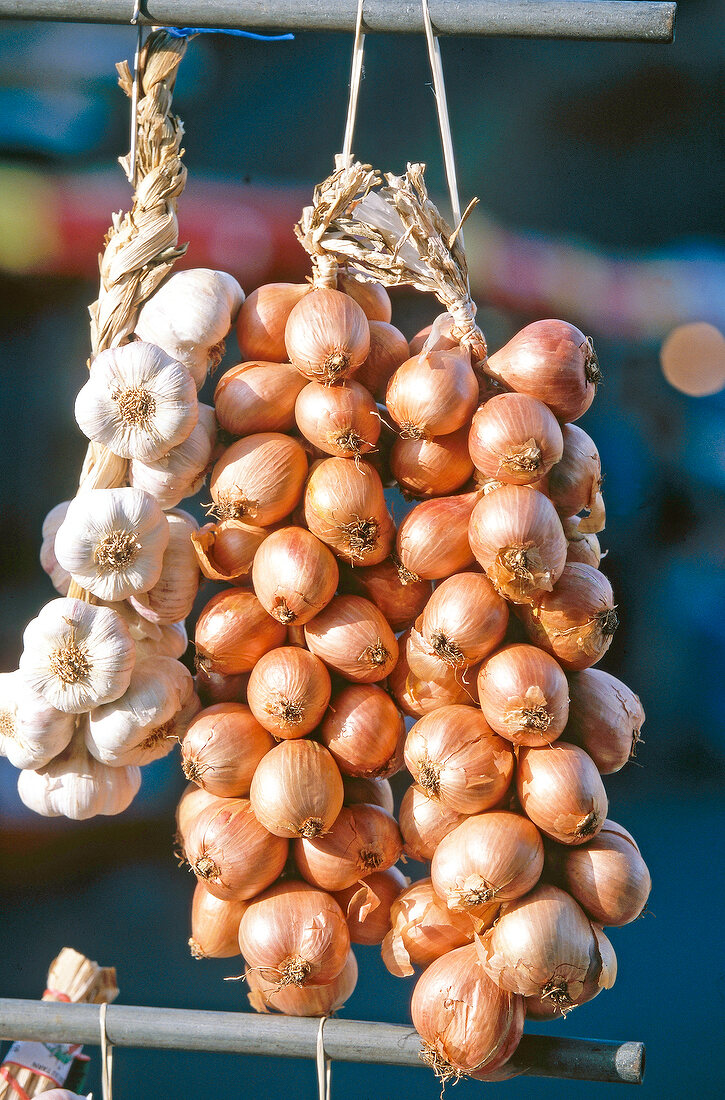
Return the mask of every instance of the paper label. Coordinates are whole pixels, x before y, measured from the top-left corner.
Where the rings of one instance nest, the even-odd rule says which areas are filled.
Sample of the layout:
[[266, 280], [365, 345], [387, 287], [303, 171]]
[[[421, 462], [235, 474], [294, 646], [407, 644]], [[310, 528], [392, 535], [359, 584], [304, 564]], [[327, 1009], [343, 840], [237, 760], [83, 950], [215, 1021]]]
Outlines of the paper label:
[[44, 1044], [37, 1042], [13, 1042], [2, 1064], [13, 1064], [49, 1078], [55, 1085], [62, 1086], [65, 1082], [75, 1059], [82, 1048], [80, 1044]]

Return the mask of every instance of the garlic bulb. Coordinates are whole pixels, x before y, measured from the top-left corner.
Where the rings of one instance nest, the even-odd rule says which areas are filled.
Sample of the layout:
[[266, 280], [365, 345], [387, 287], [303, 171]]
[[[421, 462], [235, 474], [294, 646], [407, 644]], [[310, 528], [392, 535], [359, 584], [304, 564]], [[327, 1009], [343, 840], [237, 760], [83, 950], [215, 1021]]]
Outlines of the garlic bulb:
[[197, 389], [201, 389], [208, 371], [214, 370], [221, 360], [225, 351], [224, 341], [244, 300], [244, 293], [236, 280], [228, 273], [201, 268], [181, 271], [171, 276], [141, 308], [135, 330], [140, 339], [156, 344], [187, 367], [193, 376]]
[[184, 441], [156, 460], [144, 462], [137, 459], [132, 459], [129, 470], [129, 481], [131, 485], [147, 492], [156, 499], [164, 510], [175, 507], [182, 499], [194, 495], [201, 487], [215, 447], [217, 434], [217, 422], [213, 408], [205, 404], [198, 404], [199, 415], [197, 423], [190, 434]]
[[91, 711], [85, 735], [87, 749], [97, 760], [114, 767], [126, 765], [144, 765], [169, 753], [178, 741], [201, 706], [195, 694], [191, 674], [179, 661], [163, 656], [153, 656], [138, 662], [134, 668], [129, 686], [122, 697]]
[[129, 685], [135, 657], [135, 648], [128, 627], [112, 608], [91, 605], [77, 599], [59, 598], [45, 605], [37, 617], [28, 624], [23, 637], [24, 649], [19, 663], [23, 681], [50, 705], [65, 713], [80, 713], [120, 697]]
[[46, 516], [42, 526], [42, 543], [39, 557], [42, 568], [50, 578], [57, 591], [63, 596], [67, 595], [68, 590], [71, 580], [70, 574], [60, 566], [56, 559], [54, 545], [57, 531], [65, 518], [70, 501], [64, 501], [54, 507]]
[[154, 623], [169, 624], [183, 621], [191, 612], [199, 583], [199, 569], [197, 557], [190, 537], [198, 528], [197, 521], [188, 513], [179, 509], [166, 514], [169, 532], [169, 542], [163, 556], [160, 576], [153, 588], [143, 594], [131, 596], [129, 602], [140, 615]]
[[139, 767], [110, 768], [91, 757], [84, 744], [82, 725], [64, 752], [44, 767], [36, 771], [22, 770], [18, 779], [18, 793], [23, 803], [36, 813], [49, 817], [65, 816], [74, 820], [85, 820], [97, 815], [114, 815], [122, 812], [130, 805], [140, 786], [141, 776]]
[[149, 656], [164, 656], [181, 659], [186, 651], [188, 644], [188, 635], [184, 621], [160, 626], [150, 623], [146, 624], [155, 628], [159, 635], [142, 637], [135, 642], [137, 660], [141, 660]]
[[186, 367], [152, 344], [140, 341], [102, 351], [92, 362], [89, 379], [77, 395], [74, 415], [80, 428], [89, 439], [102, 444], [115, 455], [127, 459], [136, 458], [147, 461], [158, 458], [188, 437], [197, 421], [198, 407], [195, 383]]
[[158, 503], [145, 492], [135, 488], [90, 489], [71, 501], [65, 518], [57, 532], [55, 546], [56, 558], [78, 584], [101, 599], [108, 601], [124, 600], [133, 593], [146, 592], [154, 586], [161, 576], [163, 555], [169, 540], [169, 525]]
[[72, 737], [75, 726], [75, 715], [60, 712], [33, 694], [24, 682], [19, 671], [0, 673], [0, 755], [6, 756], [13, 766], [19, 769], [36, 768], [46, 764], [66, 748]]

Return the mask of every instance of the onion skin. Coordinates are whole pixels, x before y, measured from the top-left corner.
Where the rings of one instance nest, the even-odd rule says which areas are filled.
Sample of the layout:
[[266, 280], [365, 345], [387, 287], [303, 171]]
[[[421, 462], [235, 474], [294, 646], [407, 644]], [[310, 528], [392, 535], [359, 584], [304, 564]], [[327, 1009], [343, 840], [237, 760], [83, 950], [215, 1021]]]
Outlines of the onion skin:
[[285, 638], [285, 628], [267, 614], [258, 600], [252, 593], [234, 587], [218, 593], [204, 607], [198, 618], [195, 635], [196, 657], [198, 667], [208, 673], [231, 675], [250, 671], [264, 653], [282, 644]]
[[379, 401], [384, 402], [386, 390], [391, 376], [398, 367], [409, 358], [410, 354], [407, 341], [402, 333], [392, 325], [384, 321], [369, 318], [370, 346], [367, 358], [360, 368], [355, 373], [355, 381], [360, 383]]
[[295, 860], [300, 874], [311, 884], [330, 891], [342, 891], [373, 872], [386, 870], [398, 860], [402, 850], [402, 840], [395, 819], [381, 808], [366, 803], [342, 808], [334, 824], [325, 837], [311, 838], [302, 837], [295, 842], [294, 849]]
[[340, 381], [354, 372], [367, 359], [370, 343], [369, 325], [364, 311], [351, 297], [339, 291], [322, 287], [313, 290], [296, 304], [290, 312], [285, 330], [285, 343], [289, 360], [309, 380], [330, 383]]
[[[433, 327], [432, 323], [419, 330], [410, 341], [410, 356], [416, 356], [421, 353], [425, 344], [431, 335]], [[435, 343], [435, 350], [449, 350], [454, 349], [459, 346], [457, 341], [444, 333], [439, 333], [438, 337]]]
[[403, 493], [414, 498], [422, 498], [450, 495], [463, 486], [473, 474], [473, 465], [468, 454], [467, 437], [467, 427], [453, 433], [429, 438], [399, 438], [392, 448], [390, 460], [391, 470]]
[[[480, 405], [473, 418], [468, 441], [471, 458], [475, 466], [484, 476], [496, 479], [508, 484], [530, 484], [539, 480], [561, 461], [564, 443], [561, 429], [555, 417], [544, 403], [524, 394], [504, 393], [493, 397]], [[580, 509], [572, 509], [565, 514], [573, 514]]]
[[570, 845], [585, 844], [600, 831], [607, 816], [608, 802], [603, 783], [594, 763], [584, 751], [573, 745], [559, 742], [545, 748], [519, 748], [516, 787], [519, 800], [524, 811], [545, 835], [563, 844]]
[[443, 1081], [451, 1077], [476, 1073], [492, 1073], [503, 1065], [514, 1052], [523, 1032], [524, 1004], [522, 998], [498, 988], [488, 976], [479, 960], [475, 945], [466, 945], [449, 952], [433, 962], [419, 979], [414, 990], [411, 1005], [412, 1020], [423, 1041], [423, 1058]]
[[304, 493], [304, 520], [311, 532], [330, 547], [335, 554], [354, 565], [373, 565], [388, 557], [394, 541], [394, 528], [386, 506], [382, 482], [377, 472], [370, 464], [363, 461], [354, 463], [342, 458], [329, 458], [320, 462], [312, 470]]
[[574, 672], [589, 668], [600, 660], [608, 650], [618, 625], [612, 589], [608, 580], [598, 569], [579, 563], [566, 564], [554, 589], [549, 593], [543, 593], [535, 607], [521, 609], [521, 617], [532, 641], [557, 659], [564, 669]]
[[194, 783], [189, 783], [182, 794], [176, 810], [176, 842], [183, 849], [184, 841], [189, 829], [194, 821], [201, 813], [205, 809], [213, 804], [220, 806], [224, 803], [220, 796], [215, 796], [199, 787]]
[[329, 455], [346, 458], [354, 458], [374, 449], [381, 432], [381, 424], [374, 399], [367, 389], [354, 380], [349, 380], [340, 386], [328, 386], [318, 382], [309, 382], [299, 394], [295, 406], [295, 419], [300, 431], [315, 446]]
[[506, 632], [509, 615], [508, 607], [504, 599], [498, 595], [490, 581], [482, 574], [464, 572], [452, 576], [438, 585], [421, 616], [420, 633], [436, 654], [453, 668], [466, 669], [489, 655], [501, 642]]
[[188, 728], [181, 742], [182, 767], [186, 778], [196, 783], [209, 793], [223, 797], [248, 796], [253, 775], [259, 761], [274, 745], [273, 737], [256, 721], [248, 705], [233, 702], [217, 704], [200, 712]]
[[592, 439], [579, 426], [572, 424], [565, 424], [563, 428], [564, 449], [560, 461], [551, 469], [548, 480], [548, 493], [558, 512], [564, 516], [572, 516], [585, 509], [591, 510], [595, 504], [597, 494], [600, 490], [602, 481], [601, 465], [599, 453]]
[[507, 387], [543, 401], [560, 421], [575, 421], [591, 406], [601, 376], [591, 342], [578, 328], [564, 321], [548, 319], [534, 322], [518, 332], [502, 349], [488, 357], [486, 369], [489, 375]]
[[641, 740], [640, 732], [645, 719], [644, 711], [638, 696], [621, 681], [607, 672], [592, 668], [569, 674], [570, 707], [568, 724], [562, 736], [564, 740], [579, 746], [589, 754], [602, 775], [611, 774], [620, 770], [627, 762], [635, 757], [637, 745]]
[[252, 582], [258, 598], [269, 615], [286, 625], [293, 623], [300, 625], [310, 621], [333, 598], [339, 579], [339, 571], [333, 555], [326, 545], [304, 528], [290, 526], [274, 532], [265, 541], [269, 543], [262, 552], [255, 555], [252, 571]]
[[405, 762], [414, 779], [429, 795], [461, 813], [478, 813], [494, 806], [509, 788], [514, 768], [513, 754], [510, 744], [492, 732], [479, 710], [461, 706], [445, 706], [422, 718], [409, 730], [405, 751]]
[[505, 485], [480, 498], [472, 513], [469, 526], [469, 539], [474, 555], [499, 593], [516, 604], [533, 603], [551, 590], [562, 574], [566, 563], [567, 543], [561, 523], [551, 502], [537, 490], [526, 486]]
[[241, 353], [249, 360], [257, 359], [281, 363], [287, 360], [284, 332], [290, 312], [300, 299], [311, 291], [310, 284], [271, 283], [258, 288], [246, 298], [240, 310], [237, 321], [237, 335]]
[[357, 983], [358, 969], [354, 952], [350, 950], [346, 963], [337, 977], [322, 985], [298, 986], [292, 984], [281, 987], [263, 979], [257, 971], [248, 968], [244, 973], [249, 987], [248, 1001], [255, 1011], [265, 1013], [274, 1010], [289, 1016], [325, 1017], [340, 1009], [351, 995]]
[[360, 281], [349, 275], [342, 273], [338, 275], [338, 288], [349, 296], [361, 307], [369, 322], [384, 323], [389, 323], [392, 315], [392, 305], [386, 288], [381, 284], [377, 282]]
[[298, 739], [281, 742], [260, 761], [251, 784], [250, 799], [255, 815], [268, 831], [280, 837], [320, 836], [331, 828], [341, 810], [343, 801], [343, 784], [338, 768], [327, 749], [313, 741]]
[[461, 673], [442, 662], [443, 675], [440, 682], [420, 678], [411, 669], [408, 662], [407, 651], [410, 642], [411, 630], [401, 636], [399, 643], [399, 659], [388, 679], [388, 688], [404, 714], [413, 717], [421, 717], [445, 705], [466, 705], [474, 707], [478, 704], [475, 682], [468, 682], [469, 673]]
[[283, 519], [291, 513], [301, 498], [307, 471], [307, 459], [301, 444], [290, 437], [279, 433], [267, 432], [248, 436], [233, 443], [216, 463], [211, 473], [210, 488], [216, 514], [221, 519], [245, 519], [261, 527], [267, 526]]
[[[474, 934], [474, 923], [468, 915], [449, 911], [433, 889], [430, 877], [412, 884], [397, 897], [391, 908], [391, 931], [385, 936], [381, 953], [384, 963], [391, 974], [400, 977], [407, 977], [413, 974], [413, 966], [426, 967], [436, 959], [456, 948], [472, 942]], [[493, 913], [498, 912], [498, 906], [492, 906]]]
[[239, 924], [248, 904], [244, 901], [222, 901], [210, 893], [202, 883], [198, 881], [193, 896], [191, 918], [191, 937], [188, 944], [193, 958], [226, 958], [238, 955], [240, 951], [238, 942]]
[[249, 673], [226, 675], [218, 673], [206, 673], [203, 668], [199, 666], [195, 678], [195, 688], [204, 708], [222, 702], [246, 702], [246, 690], [249, 678]]
[[350, 933], [351, 942], [371, 946], [380, 944], [390, 929], [390, 912], [392, 904], [408, 884], [408, 880], [395, 866], [383, 871], [374, 872], [358, 883], [333, 895], [344, 913]]
[[417, 861], [424, 862], [431, 860], [438, 845], [446, 835], [467, 819], [467, 815], [454, 810], [437, 800], [430, 798], [422, 788], [413, 783], [406, 792], [402, 800], [398, 817], [404, 844], [404, 854]]
[[332, 669], [347, 679], [359, 683], [374, 683], [384, 679], [395, 666], [398, 658], [398, 644], [392, 630], [380, 611], [369, 601], [357, 596], [337, 596], [305, 627], [305, 637], [309, 649]]
[[190, 537], [201, 572], [206, 578], [231, 584], [244, 585], [249, 583], [249, 578], [255, 553], [268, 534], [268, 530], [237, 520], [226, 520], [219, 523], [210, 523], [191, 533]]
[[544, 866], [544, 846], [538, 831], [531, 821], [516, 814], [499, 811], [470, 816], [442, 839], [437, 847], [431, 863], [431, 879], [437, 895], [445, 901], [450, 910], [470, 913], [484, 918], [492, 905], [515, 900], [530, 891], [538, 882]]
[[478, 676], [478, 691], [482, 711], [488, 723], [496, 733], [517, 745], [540, 747], [556, 740], [565, 728], [569, 713], [569, 691], [567, 679], [558, 663], [548, 654], [532, 645], [510, 645], [500, 650], [482, 663]]
[[387, 779], [353, 777], [343, 776], [344, 796], [344, 805], [368, 804], [378, 806], [391, 815], [394, 815], [394, 800], [391, 786]]
[[440, 580], [464, 569], [475, 561], [468, 537], [468, 527], [473, 509], [481, 494], [477, 491], [456, 496], [441, 497], [419, 503], [405, 516], [399, 526], [396, 541], [396, 551], [399, 559], [404, 567], [424, 579]]
[[405, 738], [405, 727], [403, 719], [394, 702], [386, 692], [372, 684], [351, 684], [336, 693], [332, 699], [328, 713], [320, 725], [321, 740], [331, 753], [343, 775], [371, 778], [393, 774], [391, 768], [397, 770], [399, 746]]
[[189, 827], [185, 840], [185, 854], [194, 872], [209, 892], [221, 900], [248, 900], [270, 886], [282, 871], [287, 860], [288, 841], [270, 833], [258, 822], [248, 799], [235, 798], [219, 800], [223, 804], [213, 803], [201, 812]]
[[597, 943], [600, 958], [594, 960], [586, 977], [581, 991], [574, 1002], [563, 1010], [547, 996], [531, 996], [525, 998], [526, 1016], [540, 1020], [550, 1020], [563, 1018], [571, 1009], [591, 1000], [599, 994], [603, 989], [613, 987], [617, 973], [617, 960], [612, 944], [599, 926], [592, 923], [592, 927]]
[[332, 690], [330, 676], [323, 662], [306, 650], [298, 647], [286, 646], [270, 651], [259, 659], [251, 674], [247, 694], [252, 713], [263, 728], [277, 739], [293, 739], [305, 736], [319, 724], [328, 706]]
[[468, 424], [478, 401], [478, 384], [471, 366], [469, 353], [460, 347], [447, 351], [423, 352], [407, 360], [394, 372], [387, 386], [385, 403], [391, 417], [399, 427], [402, 438], [418, 439], [449, 435]]
[[567, 563], [577, 562], [589, 565], [595, 568], [599, 568], [602, 556], [601, 547], [597, 534], [580, 530], [581, 520], [577, 515], [563, 519], [563, 529], [568, 542], [567, 557]]
[[395, 632], [407, 629], [423, 610], [432, 593], [432, 584], [415, 576], [401, 567], [391, 557], [375, 565], [360, 568], [344, 567], [342, 573], [342, 591], [365, 597], [378, 607]]
[[233, 367], [222, 375], [215, 389], [214, 398], [215, 413], [220, 426], [232, 435], [241, 436], [265, 432], [288, 432], [295, 426], [295, 400], [305, 385], [305, 381], [294, 366], [290, 363], [253, 360]]
[[350, 949], [350, 938], [342, 910], [332, 897], [304, 883], [292, 881], [275, 885], [251, 903], [243, 916], [239, 931], [239, 944], [247, 964], [261, 972], [261, 977], [281, 987], [289, 985], [318, 985], [331, 981], [339, 975], [346, 963]]
[[573, 848], [550, 845], [547, 849], [547, 867], [555, 876], [557, 883], [570, 893], [594, 922], [617, 928], [631, 922], [641, 915], [651, 891], [651, 878], [647, 867], [636, 845], [626, 831], [616, 823], [608, 819], [597, 836], [584, 846]]

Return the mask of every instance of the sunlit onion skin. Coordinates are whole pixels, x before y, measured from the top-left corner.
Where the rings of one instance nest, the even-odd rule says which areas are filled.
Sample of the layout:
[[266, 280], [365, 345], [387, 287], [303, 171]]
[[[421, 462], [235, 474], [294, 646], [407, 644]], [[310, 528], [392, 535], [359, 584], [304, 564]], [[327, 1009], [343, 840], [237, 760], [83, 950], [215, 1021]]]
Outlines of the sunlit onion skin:
[[548, 654], [532, 645], [512, 645], [501, 649], [483, 662], [478, 675], [478, 691], [482, 711], [491, 728], [500, 735], [518, 745], [537, 747], [554, 742], [565, 728], [569, 713], [569, 691], [566, 677], [558, 663]]
[[393, 545], [395, 532], [385, 501], [382, 482], [376, 470], [368, 463], [361, 461], [356, 463], [340, 458], [330, 458], [320, 462], [312, 470], [304, 493], [304, 519], [310, 531], [330, 547], [335, 555], [355, 565], [373, 565], [387, 558]]
[[[504, 393], [493, 397], [481, 405], [474, 415], [469, 435], [469, 451], [476, 469], [488, 477], [512, 484], [530, 484], [539, 480], [562, 458], [563, 446], [562, 430], [553, 414], [544, 403], [524, 394]], [[565, 514], [574, 514], [577, 508]]]
[[[383, 942], [382, 957], [388, 971], [397, 977], [408, 977], [414, 973], [413, 966], [425, 968], [437, 958], [456, 948], [472, 942], [474, 934], [474, 923], [468, 915], [450, 911], [433, 889], [430, 877], [415, 882], [402, 892], [393, 903], [390, 912], [391, 928]], [[498, 910], [498, 906], [492, 906], [492, 917]]]
[[484, 918], [492, 903], [511, 902], [532, 890], [540, 878], [544, 864], [544, 849], [540, 834], [532, 822], [516, 814], [499, 811], [470, 816], [442, 839], [437, 847], [431, 863], [431, 876], [434, 889], [451, 910], [471, 913]]
[[239, 313], [237, 323], [237, 335], [241, 353], [249, 360], [257, 359], [281, 363], [287, 360], [284, 333], [289, 314], [298, 301], [312, 290], [310, 284], [271, 283], [260, 287], [246, 297]]
[[218, 673], [206, 673], [203, 668], [199, 666], [195, 678], [195, 688], [204, 708], [222, 702], [245, 702], [249, 673], [226, 675]]
[[262, 978], [280, 987], [318, 985], [333, 980], [345, 966], [350, 948], [349, 934], [342, 910], [332, 897], [302, 882], [292, 881], [276, 885], [254, 900], [244, 913], [239, 930], [239, 944], [248, 966], [259, 970]]
[[339, 770], [328, 750], [315, 742], [304, 739], [282, 741], [260, 761], [251, 784], [250, 799], [256, 818], [272, 833], [281, 837], [318, 837], [329, 831], [341, 810], [343, 801], [343, 785]]
[[407, 716], [421, 717], [445, 705], [463, 705], [478, 706], [478, 701], [475, 680], [472, 673], [467, 672], [463, 673], [440, 661], [443, 675], [439, 682], [417, 676], [411, 669], [408, 662], [407, 651], [412, 631], [406, 631], [399, 640], [399, 655], [398, 662], [388, 677], [388, 687], [399, 706]]
[[392, 816], [394, 813], [394, 800], [391, 786], [388, 779], [353, 777], [343, 776], [344, 796], [344, 805], [369, 804], [379, 806]]
[[[414, 336], [410, 342], [410, 355], [415, 356], [421, 353], [424, 346], [431, 336], [433, 324], [430, 324], [421, 329]], [[435, 350], [450, 350], [458, 347], [458, 342], [450, 336], [440, 332], [435, 343]]]
[[572, 845], [585, 844], [599, 832], [607, 816], [608, 802], [603, 783], [594, 763], [584, 751], [576, 746], [559, 741], [546, 748], [519, 748], [516, 787], [519, 800], [524, 811], [545, 835], [563, 844]]
[[352, 374], [366, 359], [370, 344], [369, 326], [364, 311], [351, 297], [339, 291], [322, 287], [313, 290], [296, 304], [290, 313], [285, 330], [285, 343], [289, 359], [308, 380], [330, 383], [338, 382]]
[[514, 765], [511, 745], [492, 731], [479, 710], [463, 706], [444, 706], [422, 718], [409, 730], [405, 751], [405, 762], [415, 781], [431, 796], [461, 813], [478, 813], [495, 805], [510, 786]]
[[627, 831], [611, 820], [606, 820], [599, 834], [583, 846], [574, 848], [552, 845], [547, 848], [547, 866], [555, 876], [556, 881], [576, 899], [592, 920], [607, 926], [617, 927], [627, 924], [639, 917], [645, 907], [651, 888], [650, 874], [639, 850]]
[[431, 860], [438, 845], [446, 835], [456, 828], [468, 816], [452, 809], [438, 800], [429, 797], [423, 789], [414, 784], [408, 788], [402, 800], [399, 813], [399, 824], [404, 843], [404, 853], [412, 859], [422, 862]]
[[389, 769], [397, 767], [398, 748], [405, 735], [405, 728], [402, 716], [390, 696], [380, 688], [372, 684], [351, 684], [336, 692], [331, 701], [329, 710], [320, 727], [321, 739], [333, 756], [343, 775], [366, 777], [385, 777], [394, 773]]
[[464, 569], [475, 561], [468, 537], [468, 527], [473, 510], [480, 496], [478, 491], [424, 501], [416, 505], [403, 519], [399, 526], [396, 541], [396, 551], [399, 559], [404, 567], [424, 579], [440, 580]]
[[645, 718], [644, 710], [638, 696], [619, 679], [599, 669], [592, 668], [569, 674], [570, 707], [568, 723], [563, 735], [564, 740], [580, 746], [591, 756], [602, 775], [618, 772], [627, 762], [635, 757], [638, 743], [642, 742], [641, 731]]
[[414, 990], [411, 1005], [413, 1023], [423, 1040], [422, 1057], [443, 1081], [471, 1073], [493, 1072], [503, 1065], [514, 1052], [523, 1032], [524, 1004], [520, 997], [501, 989], [488, 977], [478, 957], [475, 945], [470, 944], [447, 953], [433, 962], [419, 979]]
[[288, 1016], [326, 1017], [341, 1008], [351, 995], [357, 983], [358, 967], [354, 952], [350, 950], [346, 963], [338, 976], [325, 984], [300, 986], [289, 984], [282, 987], [261, 977], [260, 972], [247, 968], [245, 977], [249, 987], [248, 1000], [255, 1011], [263, 1013], [276, 1011]]
[[367, 389], [354, 380], [348, 380], [343, 384], [330, 386], [317, 382], [311, 382], [300, 392], [295, 405], [295, 419], [300, 431], [316, 447], [329, 455], [346, 458], [354, 458], [374, 449], [381, 433], [381, 424], [374, 399]]
[[291, 430], [295, 423], [295, 401], [305, 385], [304, 379], [292, 364], [253, 360], [233, 367], [224, 373], [217, 384], [214, 395], [215, 412], [219, 425], [232, 435], [241, 436], [264, 432], [286, 432]]
[[591, 341], [577, 327], [560, 320], [548, 319], [534, 322], [518, 332], [501, 350], [488, 357], [487, 372], [495, 379], [516, 392], [527, 394], [545, 403], [560, 421], [574, 421], [584, 414], [592, 403], [601, 374]]
[[563, 428], [563, 437], [564, 445], [562, 457], [550, 471], [548, 482], [548, 492], [558, 512], [564, 516], [572, 516], [585, 509], [590, 509], [594, 507], [597, 494], [601, 487], [602, 478], [600, 457], [596, 446], [588, 434], [575, 424], [565, 424]]
[[257, 721], [247, 705], [232, 702], [214, 705], [200, 712], [192, 722], [182, 740], [181, 747], [182, 767], [186, 777], [211, 793], [222, 797], [248, 796], [253, 774], [262, 756], [274, 746], [274, 739]]
[[345, 914], [352, 942], [371, 946], [381, 944], [390, 929], [390, 909], [395, 900], [406, 887], [409, 881], [395, 866], [383, 871], [374, 872], [358, 883], [333, 895]]
[[270, 833], [259, 823], [247, 798], [224, 799], [207, 806], [189, 826], [185, 840], [185, 855], [195, 874], [204, 884], [207, 890], [222, 900], [249, 900], [270, 885], [282, 871], [288, 855], [288, 840]]
[[309, 649], [332, 669], [347, 679], [359, 683], [374, 683], [384, 679], [393, 669], [398, 658], [398, 644], [391, 628], [380, 611], [369, 601], [357, 596], [337, 596], [305, 626], [305, 636]]
[[607, 578], [597, 569], [581, 563], [572, 563], [566, 565], [552, 591], [542, 594], [536, 606], [521, 608], [521, 617], [533, 642], [554, 656], [567, 671], [578, 671], [589, 668], [598, 662], [608, 650], [619, 622], [611, 586]]
[[595, 533], [581, 530], [581, 519], [577, 516], [571, 516], [563, 519], [563, 529], [568, 542], [567, 557], [567, 563], [577, 562], [589, 565], [595, 568], [599, 568], [602, 556], [601, 546], [598, 538]]
[[337, 587], [339, 576], [337, 564], [331, 551], [308, 530], [290, 525], [274, 532], [265, 540], [270, 544], [256, 556], [252, 567], [252, 580], [257, 597], [269, 615], [285, 625], [293, 624], [302, 625], [310, 620], [332, 599]]
[[253, 593], [232, 587], [219, 593], [206, 604], [197, 621], [195, 636], [196, 656], [198, 666], [206, 672], [227, 675], [248, 672], [265, 652], [282, 644], [285, 637], [285, 627], [269, 616]]
[[247, 692], [248, 703], [258, 723], [276, 739], [290, 739], [303, 737], [317, 726], [325, 713], [331, 694], [331, 682], [329, 674], [323, 662], [306, 650], [298, 647], [282, 646], [263, 655], [252, 670]]
[[268, 432], [251, 435], [232, 444], [217, 462], [211, 474], [210, 489], [217, 516], [221, 519], [245, 519], [260, 526], [267, 526], [283, 519], [291, 513], [301, 498], [307, 471], [307, 459], [301, 444], [290, 437], [279, 433]]
[[342, 808], [334, 824], [325, 836], [309, 838], [303, 837], [295, 842], [294, 855], [299, 872], [307, 881], [321, 889], [340, 892], [373, 872], [386, 870], [396, 862], [402, 852], [402, 840], [395, 819], [380, 807], [363, 803]]
[[190, 782], [185, 789], [179, 801], [176, 811], [176, 841], [183, 849], [184, 839], [191, 825], [204, 809], [213, 804], [222, 805], [222, 799], [202, 789], [195, 784]]
[[473, 474], [473, 465], [468, 454], [467, 437], [467, 427], [450, 434], [428, 438], [399, 438], [392, 448], [390, 460], [391, 470], [402, 491], [413, 498], [424, 498], [450, 495], [463, 486]]
[[495, 491], [484, 495], [473, 509], [469, 526], [469, 539], [474, 555], [499, 593], [514, 603], [532, 603], [551, 590], [562, 574], [566, 563], [567, 543], [561, 523], [551, 502], [537, 490], [526, 486], [505, 485]]
[[395, 632], [408, 629], [423, 610], [432, 593], [431, 581], [422, 580], [391, 558], [375, 565], [360, 567], [344, 567], [341, 573], [341, 588], [344, 593], [351, 593], [365, 597], [378, 607]]
[[547, 1020], [562, 1019], [572, 1009], [593, 999], [603, 990], [613, 987], [617, 973], [617, 961], [613, 946], [599, 925], [591, 924], [597, 942], [598, 956], [593, 960], [580, 992], [572, 1003], [562, 1008], [547, 995], [531, 996], [525, 998], [526, 1015], [532, 1019]]
[[385, 404], [390, 415], [398, 426], [402, 438], [420, 439], [424, 437], [445, 436], [460, 429], [469, 422], [477, 403], [478, 385], [470, 364], [470, 355], [463, 349], [457, 348], [449, 351], [423, 352], [402, 364], [391, 377], [387, 387]]
[[370, 339], [370, 346], [367, 358], [355, 373], [355, 381], [364, 386], [377, 400], [384, 401], [388, 383], [393, 373], [410, 355], [408, 344], [403, 334], [388, 322], [369, 319]]
[[508, 608], [504, 599], [498, 595], [490, 581], [482, 574], [463, 572], [446, 579], [439, 584], [424, 609], [419, 628], [420, 633], [436, 654], [452, 667], [464, 670], [484, 659], [499, 645], [505, 634], [509, 616]]
[[382, 323], [389, 323], [392, 315], [392, 305], [387, 290], [381, 283], [375, 282], [361, 281], [342, 271], [338, 276], [338, 288], [353, 299], [362, 309], [369, 322]]
[[206, 578], [231, 584], [247, 585], [255, 553], [268, 534], [268, 530], [237, 520], [225, 520], [218, 523], [210, 523], [191, 533], [191, 540], [201, 572]]
[[240, 953], [238, 938], [239, 924], [248, 904], [244, 901], [223, 901], [215, 897], [205, 887], [202, 882], [198, 882], [193, 895], [191, 918], [191, 934], [189, 945], [192, 956], [197, 959], [208, 958], [225, 958], [235, 956]]

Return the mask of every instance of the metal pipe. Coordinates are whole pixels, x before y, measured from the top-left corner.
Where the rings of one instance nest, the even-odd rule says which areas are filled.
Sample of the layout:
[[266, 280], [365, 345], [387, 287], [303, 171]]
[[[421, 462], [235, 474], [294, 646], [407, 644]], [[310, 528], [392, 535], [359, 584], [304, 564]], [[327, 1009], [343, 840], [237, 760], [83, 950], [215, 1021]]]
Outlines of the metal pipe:
[[[259, 1016], [249, 1013], [181, 1010], [118, 1005], [107, 1007], [106, 1033], [110, 1042], [117, 1046], [287, 1057], [315, 1058], [320, 1020], [310, 1018]], [[639, 1042], [604, 1041], [525, 1034], [511, 1062], [527, 1075], [634, 1084], [642, 1083], [644, 1069], [644, 1045]], [[100, 1009], [99, 1005], [6, 999], [0, 999], [0, 1037], [35, 1041], [98, 1044], [100, 1039]], [[334, 1061], [392, 1064], [420, 1067], [420, 1039], [412, 1027], [330, 1018], [324, 1023], [324, 1053]]]
[[[437, 34], [662, 42], [673, 41], [676, 3], [641, 0], [596, 0], [592, 3], [569, 0], [430, 0], [431, 16]], [[208, 28], [232, 28], [354, 32], [357, 0], [237, 0], [142, 0], [141, 19], [145, 24]], [[130, 0], [0, 0], [0, 18], [95, 23], [128, 24], [133, 10]], [[422, 33], [424, 28], [419, 0], [365, 0], [364, 28], [367, 33]]]

